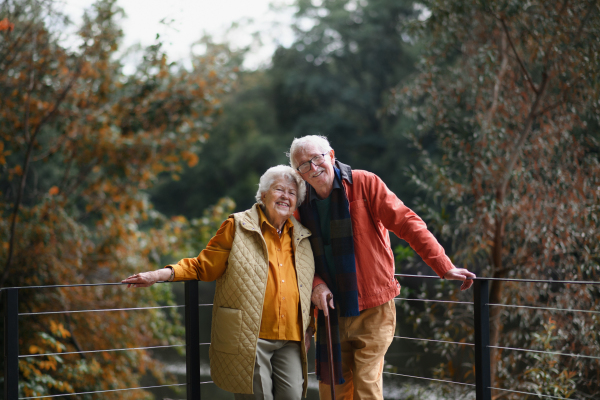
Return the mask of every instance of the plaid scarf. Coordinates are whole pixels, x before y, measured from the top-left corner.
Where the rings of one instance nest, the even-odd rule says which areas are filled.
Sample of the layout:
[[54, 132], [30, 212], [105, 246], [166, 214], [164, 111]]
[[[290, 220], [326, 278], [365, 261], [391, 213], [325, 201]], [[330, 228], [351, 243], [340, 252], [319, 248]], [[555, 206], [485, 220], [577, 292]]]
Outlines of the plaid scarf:
[[[341, 317], [359, 316], [358, 293], [352, 227], [348, 200], [341, 182], [341, 176], [339, 168], [334, 168], [339, 185], [335, 185], [331, 193], [330, 226], [331, 245], [334, 260], [335, 276], [330, 275], [325, 254], [320, 224], [320, 218], [314, 200], [305, 202], [299, 208], [302, 224], [311, 231], [310, 241], [314, 255], [315, 265], [315, 273], [321, 277], [333, 293]], [[329, 369], [326, 330], [326, 321], [322, 310], [319, 310], [317, 321], [316, 354], [316, 371], [317, 379], [327, 384], [332, 384]], [[335, 380], [336, 384], [344, 383], [341, 367], [341, 352], [338, 317], [338, 313], [334, 310], [330, 314], [331, 333]], [[314, 190], [311, 186], [307, 184], [309, 199]]]

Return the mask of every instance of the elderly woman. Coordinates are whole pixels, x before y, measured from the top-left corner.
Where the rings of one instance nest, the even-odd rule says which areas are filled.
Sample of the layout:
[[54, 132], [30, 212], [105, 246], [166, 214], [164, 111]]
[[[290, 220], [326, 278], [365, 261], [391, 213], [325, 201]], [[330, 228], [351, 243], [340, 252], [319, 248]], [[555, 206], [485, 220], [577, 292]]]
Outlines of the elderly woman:
[[257, 203], [251, 209], [231, 215], [222, 225], [205, 249], [195, 258], [186, 258], [173, 265], [154, 271], [140, 273], [123, 280], [130, 287], [147, 287], [159, 281], [197, 280], [217, 282], [213, 308], [210, 353], [211, 376], [214, 382], [223, 389], [234, 393], [237, 400], [263, 399], [288, 400], [306, 397], [307, 381], [307, 362], [306, 353], [312, 328], [308, 328], [314, 268], [313, 255], [308, 238], [311, 233], [291, 215], [305, 197], [306, 190], [302, 179], [291, 167], [280, 165], [267, 170], [261, 178], [256, 196]]

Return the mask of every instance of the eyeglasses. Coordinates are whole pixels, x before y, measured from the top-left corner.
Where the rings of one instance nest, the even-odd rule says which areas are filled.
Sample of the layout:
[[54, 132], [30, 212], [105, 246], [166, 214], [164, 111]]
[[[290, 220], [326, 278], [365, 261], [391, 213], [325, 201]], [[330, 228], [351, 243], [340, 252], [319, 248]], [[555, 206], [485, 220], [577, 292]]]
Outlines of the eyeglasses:
[[325, 160], [324, 155], [328, 153], [323, 153], [318, 155], [317, 155], [308, 161], [300, 165], [297, 169], [301, 174], [307, 173], [307, 172], [311, 170], [311, 164], [315, 165], [315, 167], [319, 166], [325, 162]]

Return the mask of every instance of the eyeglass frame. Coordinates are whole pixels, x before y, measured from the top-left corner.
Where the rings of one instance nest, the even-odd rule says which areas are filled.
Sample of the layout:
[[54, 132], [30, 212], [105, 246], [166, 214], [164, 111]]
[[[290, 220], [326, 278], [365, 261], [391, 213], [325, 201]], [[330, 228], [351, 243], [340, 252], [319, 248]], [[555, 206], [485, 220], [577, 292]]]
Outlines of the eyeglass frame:
[[[306, 162], [303, 163], [295, 169], [301, 174], [304, 174], [310, 171], [311, 169], [310, 165], [312, 164], [313, 165], [316, 167], [317, 167], [323, 164], [326, 160], [325, 155], [328, 154], [326, 151], [326, 153], [318, 154]], [[323, 162], [321, 162], [320, 164], [316, 164], [312, 161], [316, 158], [320, 156], [323, 157]], [[300, 171], [300, 169], [304, 164], [308, 164], [309, 168], [307, 171], [303, 172]]]

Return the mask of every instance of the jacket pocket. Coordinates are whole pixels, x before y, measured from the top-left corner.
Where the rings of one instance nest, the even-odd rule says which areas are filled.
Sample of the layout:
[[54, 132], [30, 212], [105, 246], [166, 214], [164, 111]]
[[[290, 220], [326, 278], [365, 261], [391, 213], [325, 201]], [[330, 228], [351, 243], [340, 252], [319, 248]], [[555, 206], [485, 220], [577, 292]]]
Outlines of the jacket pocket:
[[238, 309], [219, 307], [216, 313], [213, 330], [213, 342], [211, 343], [216, 351], [231, 354], [238, 354], [239, 350], [242, 320], [242, 311]]

